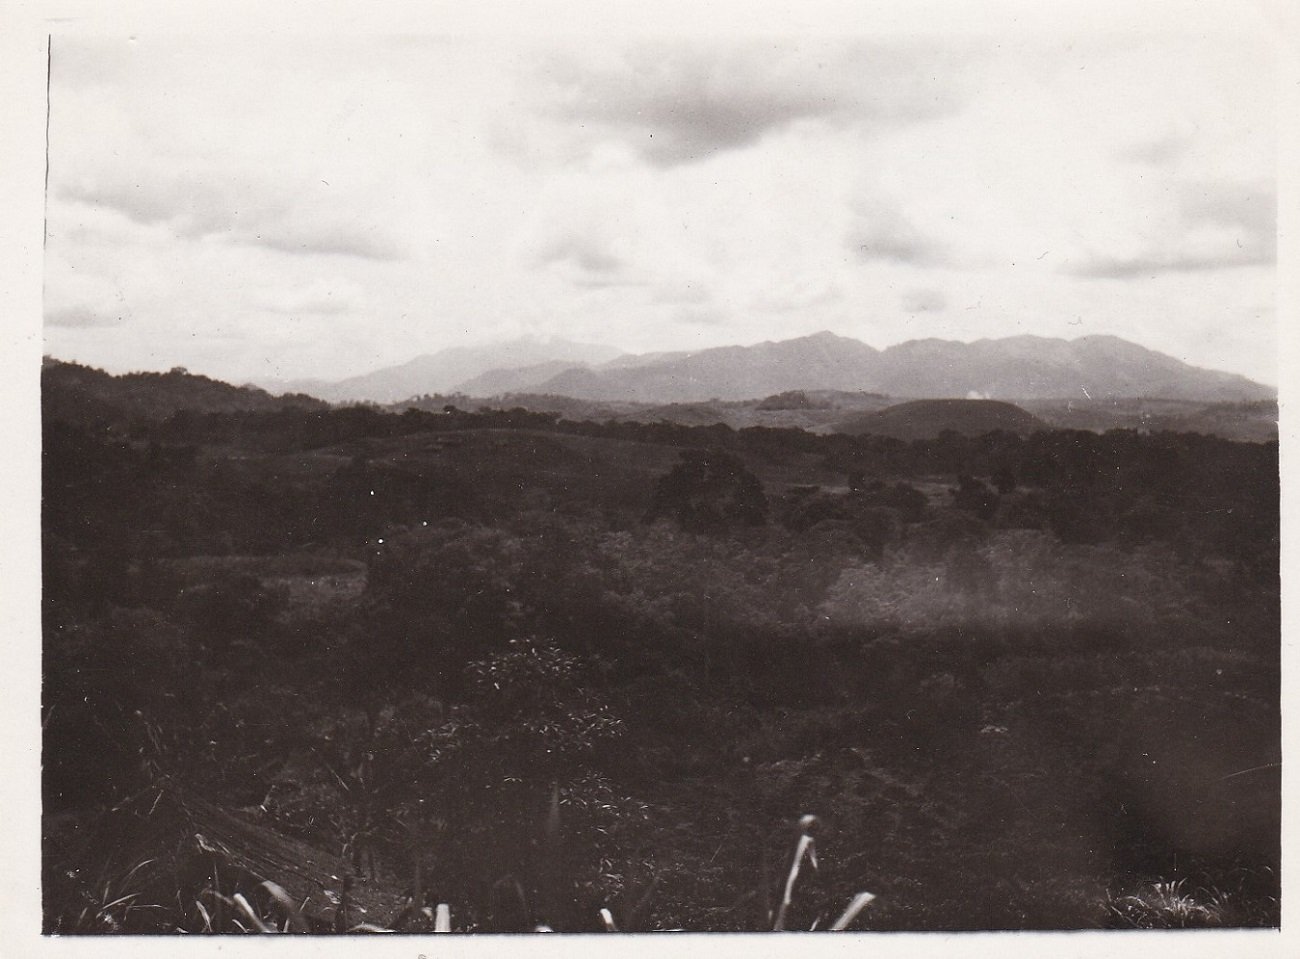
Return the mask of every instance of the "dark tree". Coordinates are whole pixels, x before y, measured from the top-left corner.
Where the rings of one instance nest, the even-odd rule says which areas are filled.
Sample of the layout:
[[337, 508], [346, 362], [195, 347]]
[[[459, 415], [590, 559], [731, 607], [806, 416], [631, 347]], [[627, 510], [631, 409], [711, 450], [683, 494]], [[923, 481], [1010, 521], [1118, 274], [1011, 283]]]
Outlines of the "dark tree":
[[657, 483], [646, 521], [652, 522], [666, 515], [675, 518], [684, 528], [695, 531], [711, 531], [737, 526], [759, 526], [767, 521], [768, 503], [760, 481], [735, 455], [718, 450], [688, 449], [681, 452], [681, 461]]
[[1017, 481], [1014, 473], [1010, 467], [1004, 466], [996, 471], [991, 479], [999, 494], [1003, 495], [1007, 495], [1015, 491], [1017, 487]]
[[958, 477], [959, 488], [954, 491], [955, 506], [959, 509], [970, 511], [986, 521], [991, 519], [998, 506], [998, 494], [984, 482], [972, 476], [963, 474]]

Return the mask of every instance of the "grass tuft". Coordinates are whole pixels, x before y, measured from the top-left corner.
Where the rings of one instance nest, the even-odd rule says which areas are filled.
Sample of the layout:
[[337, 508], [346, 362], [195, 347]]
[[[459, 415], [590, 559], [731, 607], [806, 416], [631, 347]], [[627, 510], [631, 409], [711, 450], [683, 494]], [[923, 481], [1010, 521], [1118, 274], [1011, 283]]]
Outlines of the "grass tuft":
[[1122, 928], [1151, 929], [1194, 928], [1217, 927], [1225, 925], [1228, 901], [1227, 895], [1200, 889], [1189, 892], [1186, 880], [1180, 879], [1175, 881], [1153, 883], [1132, 894], [1108, 898], [1106, 905], [1107, 913], [1114, 924]]

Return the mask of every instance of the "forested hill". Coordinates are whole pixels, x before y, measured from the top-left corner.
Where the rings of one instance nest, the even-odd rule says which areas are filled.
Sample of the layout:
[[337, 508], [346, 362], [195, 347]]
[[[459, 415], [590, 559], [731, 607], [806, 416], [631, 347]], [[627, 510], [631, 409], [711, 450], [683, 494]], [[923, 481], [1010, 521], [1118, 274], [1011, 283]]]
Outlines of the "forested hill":
[[908, 440], [937, 436], [947, 429], [966, 435], [977, 436], [1000, 430], [1022, 435], [1049, 428], [1048, 424], [1016, 405], [1002, 401], [943, 399], [939, 400], [918, 400], [891, 406], [880, 411], [853, 417], [837, 425], [838, 431], [855, 434], [872, 434]]
[[98, 369], [46, 357], [42, 367], [41, 381], [43, 414], [47, 418], [88, 425], [96, 421], [162, 421], [182, 410], [201, 413], [246, 412], [269, 412], [288, 409], [317, 410], [328, 408], [328, 404], [318, 399], [301, 394], [275, 397], [257, 387], [235, 386], [178, 368], [165, 373], [139, 372], [115, 376]]
[[[458, 515], [480, 517], [509, 513], [522, 489], [600, 505], [644, 514], [655, 475], [640, 464], [647, 459], [659, 470], [680, 449], [713, 449], [740, 456], [781, 485], [805, 482], [795, 462], [816, 462], [814, 484], [843, 484], [845, 477], [996, 477], [1030, 478], [1041, 491], [1017, 520], [1079, 540], [1128, 536], [1131, 525], [1158, 515], [1163, 537], [1193, 526], [1184, 509], [1222, 510], [1224, 515], [1195, 534], [1213, 537], [1216, 549], [1243, 561], [1251, 558], [1276, 509], [1277, 443], [1241, 443], [1194, 433], [1052, 429], [1010, 404], [941, 400], [900, 405], [874, 415], [885, 425], [876, 431], [867, 416], [852, 433], [816, 433], [793, 426], [733, 428], [725, 424], [566, 420], [557, 413], [522, 409], [409, 409], [400, 413], [359, 406], [336, 408], [305, 397], [277, 397], [177, 371], [115, 377], [80, 365], [47, 363], [43, 379], [46, 466], [58, 487], [85, 491], [83, 506], [106, 522], [131, 527], [129, 510], [107, 516], [93, 501], [118, 472], [133, 501], [156, 480], [149, 452], [239, 450], [238, 483], [203, 483], [195, 493], [212, 500], [224, 536], [248, 529], [247, 549], [352, 536], [363, 525], [377, 530], [422, 503], [440, 503]], [[998, 496], [989, 489], [967, 493], [967, 502], [985, 496], [987, 510], [996, 512]], [[54, 529], [78, 511], [50, 509]], [[205, 542], [217, 529], [199, 530], [186, 521], [186, 532]], [[354, 486], [367, 496], [350, 504], [339, 493]], [[329, 528], [328, 516], [353, 510], [339, 529]], [[1264, 498], [1243, 495], [1247, 476]], [[391, 488], [389, 497], [370, 498], [377, 484]], [[102, 445], [105, 424], [120, 436]], [[1272, 547], [1252, 560], [1276, 559]]]

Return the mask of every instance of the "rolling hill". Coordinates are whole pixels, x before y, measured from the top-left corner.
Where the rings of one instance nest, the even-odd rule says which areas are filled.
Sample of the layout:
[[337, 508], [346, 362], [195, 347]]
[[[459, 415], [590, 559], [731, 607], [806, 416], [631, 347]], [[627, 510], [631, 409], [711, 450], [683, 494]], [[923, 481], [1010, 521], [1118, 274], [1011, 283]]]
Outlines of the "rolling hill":
[[1023, 435], [1050, 428], [1047, 423], [1014, 404], [1000, 401], [986, 400], [937, 399], [912, 401], [888, 407], [880, 411], [853, 416], [835, 425], [835, 431], [854, 435], [873, 434], [908, 441], [933, 437], [945, 431], [951, 431], [970, 436], [977, 436], [996, 431], [1005, 431]]
[[312, 396], [293, 394], [277, 397], [255, 387], [241, 387], [186, 372], [178, 368], [167, 373], [143, 372], [115, 376], [98, 369], [45, 357], [41, 377], [43, 415], [47, 418], [88, 425], [96, 421], [119, 422], [130, 420], [161, 421], [182, 410], [200, 413], [267, 412], [288, 409], [326, 409], [328, 404]]

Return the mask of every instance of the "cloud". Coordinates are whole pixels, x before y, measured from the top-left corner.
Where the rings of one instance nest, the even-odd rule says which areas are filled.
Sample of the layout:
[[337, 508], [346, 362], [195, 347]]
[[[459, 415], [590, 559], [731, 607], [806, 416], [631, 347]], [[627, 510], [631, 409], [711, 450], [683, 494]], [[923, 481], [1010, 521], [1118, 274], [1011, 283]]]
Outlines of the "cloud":
[[83, 305], [47, 310], [43, 319], [48, 326], [68, 328], [100, 328], [120, 325], [124, 320], [123, 316], [99, 310]]
[[687, 305], [708, 303], [712, 298], [705, 281], [676, 280], [657, 285], [650, 299], [653, 303], [674, 305], [678, 304]]
[[592, 239], [571, 235], [555, 239], [539, 252], [537, 262], [542, 265], [549, 265], [557, 263], [569, 263], [584, 272], [595, 274], [612, 274], [622, 271], [626, 265], [621, 259], [611, 253], [602, 245]]
[[945, 265], [951, 261], [950, 252], [945, 245], [922, 232], [891, 202], [877, 200], [858, 203], [855, 210], [854, 224], [851, 228], [846, 242], [857, 258], [863, 262], [884, 261], [923, 266]]
[[1065, 272], [1085, 278], [1124, 279], [1168, 273], [1185, 273], [1273, 265], [1277, 255], [1277, 204], [1275, 191], [1271, 184], [1217, 181], [1185, 185], [1179, 190], [1174, 230], [1171, 235], [1126, 256], [1098, 254], [1064, 267]]
[[338, 223], [315, 226], [284, 221], [262, 225], [256, 233], [236, 230], [229, 235], [233, 242], [293, 254], [314, 254], [347, 256], [378, 261], [394, 261], [402, 258], [402, 250], [393, 240], [363, 226]]
[[60, 197], [84, 203], [91, 206], [112, 208], [137, 224], [150, 226], [184, 216], [184, 209], [176, 197], [167, 196], [156, 188], [148, 189], [127, 182], [105, 183], [87, 183], [83, 181], [65, 186], [57, 192]]
[[617, 276], [606, 276], [586, 274], [578, 274], [569, 276], [569, 282], [574, 286], [584, 289], [592, 289], [596, 290], [632, 287], [639, 287], [644, 285], [643, 281]]
[[1161, 137], [1147, 140], [1120, 151], [1119, 159], [1159, 167], [1169, 167], [1175, 165], [1191, 151], [1192, 141], [1190, 137], [1181, 133], [1172, 133]]
[[166, 226], [178, 238], [196, 240], [215, 238], [239, 245], [264, 248], [284, 253], [338, 255], [383, 261], [401, 259], [402, 249], [377, 226], [340, 204], [331, 204], [330, 198], [313, 187], [296, 184], [288, 190], [275, 191], [248, 176], [225, 176], [216, 168], [207, 177], [151, 171], [127, 178], [106, 173], [74, 182], [60, 189], [59, 196], [96, 207], [113, 209], [135, 223], [147, 226]]
[[1248, 253], [1235, 255], [1226, 252], [1218, 255], [1173, 255], [1137, 257], [1127, 259], [1097, 258], [1067, 269], [1071, 274], [1085, 278], [1124, 279], [1168, 273], [1195, 272], [1261, 265], [1273, 262]]
[[584, 289], [601, 289], [621, 287], [637, 287], [646, 285], [645, 279], [639, 277], [623, 259], [611, 251], [607, 243], [600, 237], [572, 231], [548, 239], [532, 256], [533, 265], [552, 269], [572, 285]]
[[824, 277], [814, 275], [804, 278], [774, 282], [751, 299], [750, 305], [754, 309], [766, 313], [780, 314], [805, 311], [841, 302], [844, 298], [844, 292], [838, 284]]
[[948, 298], [942, 291], [931, 288], [920, 288], [907, 291], [902, 295], [902, 307], [905, 312], [912, 314], [944, 311], [948, 305]]
[[544, 67], [545, 110], [567, 122], [579, 139], [618, 139], [647, 161], [661, 168], [701, 160], [722, 152], [750, 146], [768, 134], [804, 120], [900, 126], [951, 111], [956, 103], [953, 88], [928, 72], [916, 71], [917, 60], [904, 51], [857, 44], [734, 44], [723, 47], [678, 44], [633, 47], [600, 66], [583, 66], [556, 56]]
[[1272, 185], [1265, 183], [1238, 183], [1208, 182], [1184, 188], [1180, 204], [1184, 216], [1190, 223], [1210, 223], [1242, 228], [1258, 243], [1268, 245], [1274, 255], [1277, 224], [1277, 205], [1276, 192]]
[[684, 327], [706, 328], [723, 327], [733, 318], [729, 312], [717, 306], [688, 306], [680, 307], [672, 317], [674, 323]]
[[345, 314], [356, 310], [363, 304], [364, 292], [360, 287], [347, 281], [331, 282], [324, 280], [294, 289], [270, 291], [259, 298], [258, 304], [272, 313], [295, 316], [308, 315], [322, 316]]
[[136, 318], [132, 305], [139, 305], [134, 294], [129, 301], [123, 289], [124, 273], [106, 269], [92, 255], [79, 267], [56, 248], [46, 252], [43, 319], [47, 329], [92, 330], [122, 326]]

